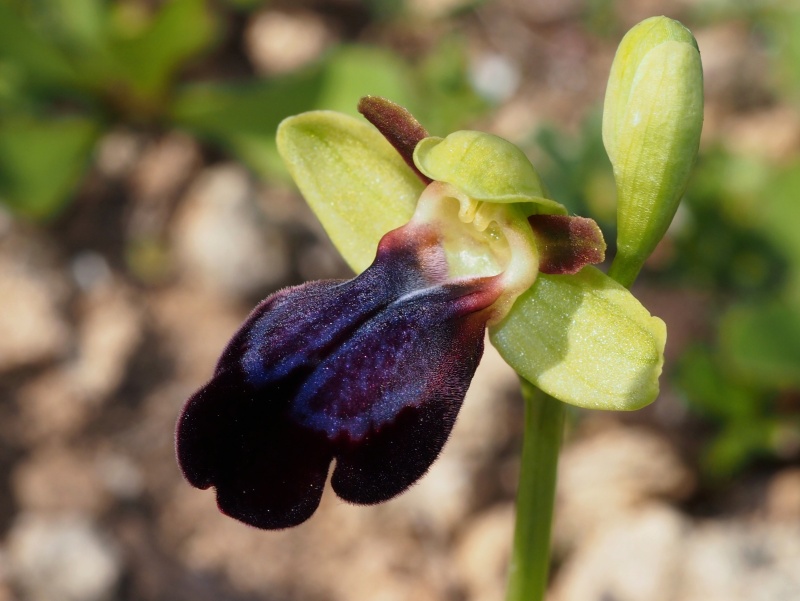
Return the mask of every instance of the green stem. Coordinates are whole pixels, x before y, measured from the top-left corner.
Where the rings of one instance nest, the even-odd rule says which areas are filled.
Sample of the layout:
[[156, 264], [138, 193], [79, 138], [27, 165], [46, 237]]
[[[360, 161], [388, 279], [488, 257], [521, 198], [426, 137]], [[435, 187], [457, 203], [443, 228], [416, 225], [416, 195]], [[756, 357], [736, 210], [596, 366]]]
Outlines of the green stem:
[[638, 260], [635, 258], [628, 258], [620, 251], [615, 257], [608, 271], [608, 275], [617, 282], [630, 289], [637, 277], [643, 265], [643, 260]]
[[563, 430], [565, 410], [564, 404], [540, 391], [524, 379], [520, 379], [525, 406], [525, 424], [520, 477], [517, 498], [517, 514], [514, 541], [509, 571], [509, 582], [506, 601], [542, 601], [547, 588], [550, 558], [550, 538], [555, 492], [557, 465]]

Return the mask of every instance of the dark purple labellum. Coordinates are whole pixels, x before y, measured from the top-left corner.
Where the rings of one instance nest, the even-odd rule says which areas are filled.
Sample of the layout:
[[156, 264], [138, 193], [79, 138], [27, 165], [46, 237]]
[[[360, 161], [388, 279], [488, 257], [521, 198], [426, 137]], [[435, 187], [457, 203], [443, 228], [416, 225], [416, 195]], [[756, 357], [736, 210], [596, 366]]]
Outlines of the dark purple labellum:
[[226, 514], [259, 528], [276, 529], [294, 526], [308, 519], [318, 506], [331, 461], [337, 459], [331, 483], [339, 497], [352, 503], [370, 504], [385, 501], [406, 489], [427, 471], [447, 439], [481, 355], [488, 310], [500, 293], [496, 277], [446, 282], [444, 262], [435, 233], [419, 226], [407, 226], [386, 235], [381, 243], [375, 262], [364, 273], [350, 281], [313, 282], [278, 292], [259, 304], [223, 352], [212, 379], [189, 399], [177, 424], [177, 458], [187, 480], [198, 488], [216, 487], [218, 506]]

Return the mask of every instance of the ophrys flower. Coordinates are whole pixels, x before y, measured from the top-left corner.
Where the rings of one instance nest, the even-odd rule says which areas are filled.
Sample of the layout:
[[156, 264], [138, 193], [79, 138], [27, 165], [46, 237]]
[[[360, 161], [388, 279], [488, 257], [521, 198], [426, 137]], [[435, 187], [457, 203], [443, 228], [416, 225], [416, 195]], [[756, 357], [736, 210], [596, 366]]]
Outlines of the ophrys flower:
[[520, 374], [563, 401], [601, 408], [636, 408], [655, 399], [664, 343], [663, 323], [650, 315], [626, 290], [586, 264], [601, 261], [605, 247], [599, 230], [592, 220], [567, 216], [564, 207], [547, 197], [535, 169], [521, 151], [505, 140], [478, 132], [457, 132], [443, 139], [430, 137], [406, 111], [380, 98], [363, 99], [361, 109], [383, 134], [359, 120], [331, 112], [306, 113], [283, 121], [278, 133], [279, 148], [296, 182], [347, 261], [360, 275], [349, 281], [312, 282], [272, 294], [255, 309], [224, 351], [211, 380], [189, 399], [177, 427], [178, 460], [189, 482], [200, 488], [216, 487], [219, 508], [233, 517], [260, 528], [283, 528], [303, 522], [317, 509], [333, 458], [332, 488], [345, 501], [366, 504], [384, 501], [405, 490], [425, 473], [445, 444], [481, 355], [486, 325], [501, 353]]

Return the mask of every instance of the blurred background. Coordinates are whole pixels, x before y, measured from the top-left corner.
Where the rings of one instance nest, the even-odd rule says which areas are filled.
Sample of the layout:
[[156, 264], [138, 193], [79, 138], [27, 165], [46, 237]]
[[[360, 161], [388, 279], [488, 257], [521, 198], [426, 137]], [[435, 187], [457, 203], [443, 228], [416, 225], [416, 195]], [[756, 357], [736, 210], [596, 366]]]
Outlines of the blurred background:
[[556, 199], [599, 222], [614, 247], [614, 183], [600, 136], [600, 109], [613, 53], [625, 30], [648, 16], [665, 14], [688, 25], [697, 37], [705, 69], [706, 113], [700, 156], [678, 217], [634, 289], [645, 305], [669, 324], [668, 356], [659, 400], [643, 411], [625, 414], [572, 411], [560, 468], [551, 595], [552, 601], [775, 601], [800, 599], [800, 140], [800, 6], [793, 2], [734, 0], [0, 0], [0, 601], [287, 601], [502, 600], [511, 538], [523, 408], [513, 373], [489, 347], [450, 441], [428, 476], [397, 500], [372, 508], [350, 508], [327, 490], [318, 514], [298, 529], [275, 533], [259, 532], [217, 514], [212, 491], [196, 491], [182, 480], [173, 458], [173, 426], [183, 401], [210, 376], [219, 351], [255, 302], [282, 286], [350, 274], [288, 179], [274, 149], [274, 127], [287, 115], [318, 108], [354, 113], [359, 96], [382, 94], [408, 107], [435, 136], [466, 127], [498, 133], [525, 148]]

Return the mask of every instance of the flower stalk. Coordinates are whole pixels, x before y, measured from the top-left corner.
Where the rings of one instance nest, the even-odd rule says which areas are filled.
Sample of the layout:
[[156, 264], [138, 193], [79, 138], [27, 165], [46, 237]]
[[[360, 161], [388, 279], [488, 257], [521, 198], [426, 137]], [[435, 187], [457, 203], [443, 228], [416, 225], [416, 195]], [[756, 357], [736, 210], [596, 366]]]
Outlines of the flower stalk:
[[520, 381], [525, 409], [523, 446], [516, 506], [517, 514], [512, 552], [509, 568], [509, 579], [506, 601], [537, 601], [543, 599], [547, 588], [550, 562], [550, 544], [558, 459], [562, 439], [565, 413], [565, 404], [540, 391], [521, 377]]

